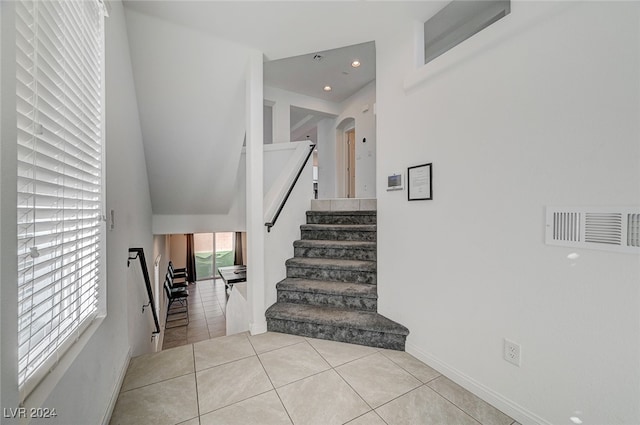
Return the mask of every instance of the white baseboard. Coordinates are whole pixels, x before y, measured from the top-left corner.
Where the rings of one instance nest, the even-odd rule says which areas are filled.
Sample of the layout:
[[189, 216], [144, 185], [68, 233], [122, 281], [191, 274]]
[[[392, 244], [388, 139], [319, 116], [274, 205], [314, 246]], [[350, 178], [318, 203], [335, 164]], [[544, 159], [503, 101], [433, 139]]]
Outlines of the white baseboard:
[[114, 388], [112, 394], [111, 399], [108, 406], [106, 410], [102, 421], [102, 425], [109, 425], [109, 423], [119, 395], [131, 358], [131, 348], [129, 348], [122, 363], [123, 364]]
[[267, 332], [267, 324], [266, 320], [262, 320], [251, 323], [250, 324], [250, 328], [249, 330], [251, 335], [255, 335], [260, 334]]
[[464, 388], [511, 417], [523, 425], [552, 425], [552, 424], [530, 411], [489, 388], [437, 358], [420, 350], [412, 344], [407, 343], [406, 352], [420, 360]]

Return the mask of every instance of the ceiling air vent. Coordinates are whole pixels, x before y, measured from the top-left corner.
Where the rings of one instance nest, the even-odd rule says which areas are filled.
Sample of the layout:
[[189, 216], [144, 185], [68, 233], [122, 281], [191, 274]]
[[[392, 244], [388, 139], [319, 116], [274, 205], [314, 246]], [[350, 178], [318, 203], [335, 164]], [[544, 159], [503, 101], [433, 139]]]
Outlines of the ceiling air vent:
[[547, 207], [546, 218], [546, 233], [545, 242], [549, 245], [553, 245], [604, 250], [620, 252], [640, 253], [640, 207], [633, 208], [625, 207]]

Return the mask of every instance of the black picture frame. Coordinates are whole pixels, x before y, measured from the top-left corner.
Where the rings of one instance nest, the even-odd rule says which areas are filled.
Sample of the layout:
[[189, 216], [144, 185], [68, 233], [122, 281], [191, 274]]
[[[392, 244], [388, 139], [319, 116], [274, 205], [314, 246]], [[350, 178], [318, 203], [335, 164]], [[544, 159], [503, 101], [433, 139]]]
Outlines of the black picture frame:
[[408, 167], [407, 172], [408, 201], [425, 200], [433, 200], [433, 193], [432, 162], [424, 164]]

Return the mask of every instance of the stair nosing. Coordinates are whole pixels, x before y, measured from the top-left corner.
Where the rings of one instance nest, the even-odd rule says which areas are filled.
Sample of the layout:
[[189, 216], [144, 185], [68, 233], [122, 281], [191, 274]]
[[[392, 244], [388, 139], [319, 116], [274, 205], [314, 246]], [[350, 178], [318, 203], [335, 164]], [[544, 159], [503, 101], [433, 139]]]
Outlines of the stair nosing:
[[377, 210], [308, 210], [305, 215], [330, 215], [347, 216], [351, 215], [358, 216], [366, 216], [377, 215]]
[[373, 241], [347, 240], [314, 239], [301, 239], [293, 242], [294, 247], [298, 247], [311, 246], [319, 248], [349, 248], [367, 250], [372, 250], [377, 248], [377, 242]]
[[[356, 310], [347, 308], [339, 308], [306, 304], [284, 303], [277, 303], [268, 308], [266, 314], [267, 319], [296, 321], [300, 322], [325, 325], [337, 327], [348, 327], [365, 331], [385, 333], [399, 335], [408, 335], [409, 331], [406, 327], [373, 311]], [[379, 329], [369, 326], [357, 325], [351, 322], [347, 322], [340, 324], [336, 324], [322, 318], [309, 318], [296, 315], [296, 312], [303, 310], [321, 312], [324, 314], [335, 312], [340, 312], [357, 317], [368, 316], [374, 316], [376, 321], [381, 321], [390, 327], [386, 329]], [[282, 310], [294, 309], [294, 312], [289, 312], [287, 317], [281, 317], [288, 314], [282, 312]]]
[[316, 224], [312, 223], [310, 224], [302, 224], [301, 227], [302, 230], [327, 230], [331, 229], [340, 230], [365, 231], [376, 231], [377, 224]]
[[[342, 282], [326, 280], [321, 280], [298, 278], [286, 278], [276, 284], [276, 289], [284, 291], [308, 293], [327, 295], [333, 295], [364, 298], [369, 299], [377, 299], [377, 289], [376, 285], [364, 283], [350, 282]], [[317, 287], [295, 287], [295, 283], [318, 283]], [[363, 292], [348, 292], [355, 286], [366, 290]], [[333, 287], [337, 290], [328, 290], [328, 287]], [[339, 291], [340, 287], [344, 287], [345, 291]], [[324, 288], [319, 286], [325, 286]]]
[[375, 272], [377, 269], [377, 261], [359, 260], [351, 260], [327, 258], [303, 257], [294, 257], [287, 259], [284, 266], [291, 267], [321, 268], [333, 270], [345, 270], [354, 271]]

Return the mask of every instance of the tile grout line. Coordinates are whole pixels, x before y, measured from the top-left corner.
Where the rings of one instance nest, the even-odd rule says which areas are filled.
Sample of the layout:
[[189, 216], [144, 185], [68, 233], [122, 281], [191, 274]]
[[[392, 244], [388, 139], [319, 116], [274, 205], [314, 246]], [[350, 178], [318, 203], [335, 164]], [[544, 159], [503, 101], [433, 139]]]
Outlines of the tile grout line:
[[250, 338], [248, 338], [249, 342], [254, 350], [256, 356], [262, 367], [264, 372], [272, 386], [274, 391], [286, 413], [292, 425], [294, 422], [280, 395], [265, 367], [252, 342]]
[[[189, 372], [182, 374], [178, 375], [168, 378], [136, 387], [128, 389], [129, 390], [122, 391], [118, 394], [121, 394], [135, 390], [141, 389], [144, 388], [160, 383], [162, 383], [175, 379], [190, 375], [192, 373], [196, 373], [194, 372]], [[195, 368], [194, 366], [194, 370], [195, 372]], [[173, 347], [176, 348], [178, 347]]]
[[193, 344], [191, 344], [194, 374], [195, 387], [196, 391], [196, 401], [198, 417], [198, 423], [200, 423], [200, 409], [199, 400], [198, 381], [196, 368], [195, 355], [195, 348]]
[[437, 390], [426, 384], [423, 384], [444, 400], [449, 403], [457, 409], [461, 411], [463, 413], [468, 416], [474, 421], [481, 425], [483, 424], [477, 419], [467, 412], [461, 407], [454, 403], [439, 392]]
[[[311, 346], [318, 354], [322, 358], [328, 363], [331, 368], [339, 377], [343, 382], [347, 384], [361, 400], [371, 409], [370, 412], [375, 410], [363, 397], [339, 372], [338, 370], [329, 363], [327, 359], [324, 358], [312, 344], [307, 341]], [[347, 364], [352, 362], [370, 356], [368, 355], [342, 364], [336, 367], [340, 367]], [[377, 351], [369, 355], [375, 354], [380, 350], [375, 350]], [[356, 418], [352, 418], [352, 420]]]
[[435, 377], [425, 382], [424, 382], [410, 371], [394, 360], [386, 355], [385, 355], [383, 351], [379, 351], [383, 356], [412, 376], [419, 381], [424, 384], [430, 383], [431, 382], [443, 376], [444, 376], [434, 369], [424, 363], [423, 364], [428, 367], [434, 370], [438, 375]]
[[251, 399], [265, 394], [272, 391], [275, 391], [275, 389], [270, 389], [251, 396], [245, 398], [237, 401], [230, 404], [218, 407], [210, 411], [204, 412], [201, 416], [207, 415], [211, 413], [219, 411], [223, 409], [231, 407]]
[[[443, 394], [435, 388], [427, 384], [424, 384], [442, 398], [450, 403], [470, 417], [482, 425], [482, 423], [479, 419], [475, 417], [470, 413], [465, 410], [462, 406], [460, 406], [453, 401], [448, 398]], [[477, 398], [481, 401], [492, 407], [501, 413], [513, 420], [514, 419], [510, 417], [480, 398], [471, 393], [467, 390], [463, 388], [464, 391], [468, 392], [472, 395]], [[443, 375], [428, 382], [430, 383], [434, 381], [439, 378], [443, 377], [449, 380], [446, 376]]]

